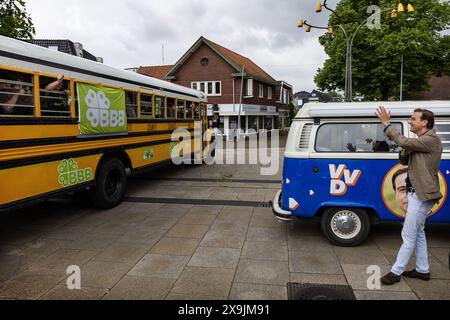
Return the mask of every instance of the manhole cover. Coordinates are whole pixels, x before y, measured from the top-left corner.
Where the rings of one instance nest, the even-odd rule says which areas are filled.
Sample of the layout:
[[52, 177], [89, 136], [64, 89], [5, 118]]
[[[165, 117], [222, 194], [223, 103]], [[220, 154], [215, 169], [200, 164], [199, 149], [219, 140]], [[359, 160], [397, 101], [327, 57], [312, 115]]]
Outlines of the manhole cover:
[[311, 284], [288, 283], [287, 290], [288, 288], [288, 299], [291, 300], [357, 300], [352, 289], [350, 286], [334, 285]]

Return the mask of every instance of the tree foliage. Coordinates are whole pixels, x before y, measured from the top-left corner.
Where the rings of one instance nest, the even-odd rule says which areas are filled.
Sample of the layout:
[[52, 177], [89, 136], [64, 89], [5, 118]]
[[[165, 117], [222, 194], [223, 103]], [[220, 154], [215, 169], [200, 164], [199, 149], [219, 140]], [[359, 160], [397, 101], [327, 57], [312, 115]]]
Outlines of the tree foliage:
[[35, 33], [35, 31], [32, 20], [30, 16], [26, 11], [25, 4], [25, 0], [0, 0], [0, 34], [6, 36], [19, 39], [32, 39]]
[[[381, 13], [381, 29], [371, 29], [365, 26], [360, 29], [356, 36], [353, 46], [353, 96], [358, 95], [363, 96], [365, 100], [386, 100], [392, 97], [399, 97], [400, 83], [401, 57], [404, 56], [404, 82], [403, 86], [404, 98], [429, 88], [428, 81], [431, 75], [450, 75], [450, 36], [443, 35], [442, 31], [448, 29], [450, 22], [450, 1], [428, 0], [410, 0], [416, 11], [410, 13], [406, 12], [406, 2], [404, 13], [398, 13], [397, 19], [392, 19], [390, 10]], [[344, 34], [336, 25], [343, 24], [352, 36], [359, 24], [368, 18], [367, 8], [371, 5], [377, 5], [382, 10], [397, 8], [398, 1], [388, 0], [371, 1], [367, 0], [342, 0], [337, 6], [336, 11], [340, 18], [332, 13], [328, 24], [334, 26], [334, 33], [321, 36], [319, 40], [329, 57], [322, 68], [318, 70], [315, 79], [317, 86], [322, 90], [332, 91], [338, 89], [344, 90], [345, 84], [345, 69], [346, 43]]]

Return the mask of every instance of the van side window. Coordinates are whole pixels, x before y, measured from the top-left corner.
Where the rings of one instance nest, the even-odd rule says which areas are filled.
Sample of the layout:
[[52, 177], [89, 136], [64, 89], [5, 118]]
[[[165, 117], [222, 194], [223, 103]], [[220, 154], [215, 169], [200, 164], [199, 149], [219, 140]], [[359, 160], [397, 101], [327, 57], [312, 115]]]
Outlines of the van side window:
[[444, 148], [444, 152], [450, 152], [450, 123], [445, 124], [439, 123], [435, 125], [437, 133], [437, 134], [441, 140]]
[[34, 101], [34, 78], [32, 74], [21, 73], [7, 70], [0, 70], [0, 116], [6, 115], [23, 116], [35, 116]]
[[70, 83], [68, 80], [57, 80], [57, 78], [40, 76], [39, 80], [40, 84], [40, 93], [41, 115], [44, 117], [70, 117], [71, 115], [70, 106], [71, 108]]
[[[395, 153], [399, 152], [399, 147], [385, 136], [384, 131], [384, 125], [375, 123], [332, 123], [323, 125], [318, 129], [315, 148], [316, 152], [347, 152], [370, 153]], [[402, 125], [399, 123], [392, 124], [402, 133]]]

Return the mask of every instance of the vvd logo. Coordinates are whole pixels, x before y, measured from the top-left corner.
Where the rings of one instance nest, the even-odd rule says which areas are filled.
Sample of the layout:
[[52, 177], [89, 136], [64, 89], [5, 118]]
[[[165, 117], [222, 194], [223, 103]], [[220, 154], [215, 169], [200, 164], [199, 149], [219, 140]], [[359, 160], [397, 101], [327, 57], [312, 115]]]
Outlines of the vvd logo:
[[[330, 193], [334, 196], [342, 196], [346, 194], [348, 190], [348, 187], [352, 187], [356, 185], [358, 181], [361, 176], [362, 172], [361, 170], [355, 170], [352, 172], [348, 170], [346, 165], [339, 165], [337, 169], [335, 165], [329, 165], [331, 180]], [[341, 179], [344, 178], [344, 181]]]
[[90, 121], [92, 127], [95, 128], [99, 126], [104, 128], [107, 127], [121, 127], [125, 125], [125, 112], [116, 110], [110, 110], [111, 105], [110, 100], [106, 97], [105, 93], [101, 91], [97, 92], [91, 89], [85, 98], [85, 102], [88, 107], [86, 114], [87, 119]]

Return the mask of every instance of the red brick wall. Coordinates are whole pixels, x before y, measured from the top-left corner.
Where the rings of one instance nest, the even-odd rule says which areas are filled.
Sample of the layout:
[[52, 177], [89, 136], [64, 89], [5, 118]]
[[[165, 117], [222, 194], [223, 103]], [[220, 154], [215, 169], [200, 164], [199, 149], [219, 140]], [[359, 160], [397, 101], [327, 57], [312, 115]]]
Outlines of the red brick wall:
[[[212, 96], [208, 96], [208, 103], [213, 104], [233, 104], [233, 79], [232, 74], [237, 73], [235, 69], [227, 62], [223, 59], [208, 46], [206, 44], [202, 44], [184, 63], [175, 73], [176, 79], [171, 82], [191, 88], [191, 82], [200, 81], [222, 81], [222, 95], [218, 97]], [[267, 84], [264, 84], [264, 99], [258, 98], [259, 93], [258, 82], [254, 79], [254, 98], [243, 98], [242, 103], [247, 104], [269, 105], [274, 106], [276, 101], [275, 86], [272, 90], [272, 100], [267, 100]], [[235, 89], [234, 91], [235, 97], [234, 103], [239, 104], [240, 100], [241, 78], [236, 78], [234, 81]], [[201, 59], [205, 57], [209, 58], [209, 65], [205, 67], [200, 64]], [[244, 96], [246, 92], [246, 80], [244, 80]]]

